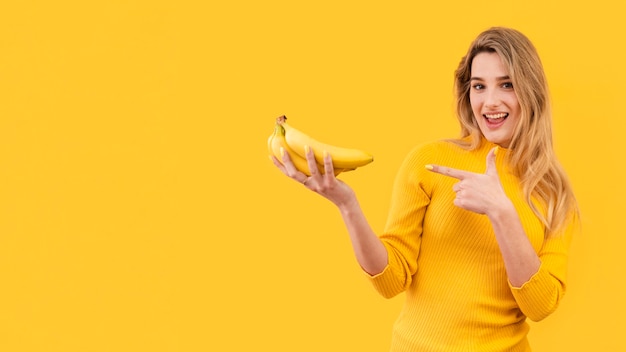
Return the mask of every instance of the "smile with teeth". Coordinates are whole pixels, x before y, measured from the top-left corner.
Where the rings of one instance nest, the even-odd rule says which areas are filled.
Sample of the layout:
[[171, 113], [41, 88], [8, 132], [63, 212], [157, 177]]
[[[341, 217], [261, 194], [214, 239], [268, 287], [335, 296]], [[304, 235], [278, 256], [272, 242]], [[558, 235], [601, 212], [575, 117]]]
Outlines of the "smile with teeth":
[[501, 119], [508, 117], [509, 114], [507, 113], [497, 113], [493, 114], [484, 114], [483, 116], [488, 119], [492, 120], [496, 120]]

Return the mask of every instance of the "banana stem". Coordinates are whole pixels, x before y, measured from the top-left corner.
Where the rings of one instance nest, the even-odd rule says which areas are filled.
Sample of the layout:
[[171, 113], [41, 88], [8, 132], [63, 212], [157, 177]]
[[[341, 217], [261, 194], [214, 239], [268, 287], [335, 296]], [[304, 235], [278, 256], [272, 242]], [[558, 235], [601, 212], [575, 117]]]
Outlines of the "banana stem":
[[285, 130], [283, 126], [281, 124], [277, 123], [276, 122], [274, 133], [274, 135], [285, 135]]

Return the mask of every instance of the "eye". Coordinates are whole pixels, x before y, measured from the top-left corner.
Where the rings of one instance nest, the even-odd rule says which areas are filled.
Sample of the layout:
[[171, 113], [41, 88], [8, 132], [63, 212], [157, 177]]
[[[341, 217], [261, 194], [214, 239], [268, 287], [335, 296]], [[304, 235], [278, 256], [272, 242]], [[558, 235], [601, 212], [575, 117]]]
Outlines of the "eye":
[[511, 82], [506, 82], [501, 85], [503, 87], [501, 88], [509, 89], [513, 89], [513, 83]]
[[475, 83], [477, 84], [472, 85], [472, 88], [476, 90], [480, 90], [484, 89], [484, 85], [479, 83]]

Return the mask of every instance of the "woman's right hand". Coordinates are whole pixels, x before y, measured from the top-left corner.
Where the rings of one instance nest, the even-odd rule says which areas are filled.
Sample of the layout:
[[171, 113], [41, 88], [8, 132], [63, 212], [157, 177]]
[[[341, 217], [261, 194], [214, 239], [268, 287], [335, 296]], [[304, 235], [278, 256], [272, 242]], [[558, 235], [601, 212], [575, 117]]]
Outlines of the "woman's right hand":
[[281, 149], [281, 154], [282, 164], [275, 156], [271, 156], [274, 165], [280, 169], [285, 175], [302, 184], [309, 189], [323, 196], [340, 208], [348, 206], [356, 203], [356, 198], [352, 189], [345, 183], [335, 177], [333, 164], [332, 163], [332, 158], [328, 153], [324, 152], [324, 170], [319, 170], [312, 149], [306, 147], [306, 156], [307, 162], [311, 176], [308, 176], [302, 172], [296, 169], [288, 154]]

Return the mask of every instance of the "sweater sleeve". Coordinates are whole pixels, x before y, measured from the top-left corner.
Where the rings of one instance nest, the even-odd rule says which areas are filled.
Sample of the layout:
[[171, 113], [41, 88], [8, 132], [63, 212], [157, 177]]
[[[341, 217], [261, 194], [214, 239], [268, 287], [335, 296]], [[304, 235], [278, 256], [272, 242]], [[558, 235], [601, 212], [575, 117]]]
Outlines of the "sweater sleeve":
[[561, 233], [556, 234], [545, 240], [543, 245], [538, 253], [541, 263], [539, 270], [525, 283], [520, 287], [515, 287], [509, 282], [512, 293], [518, 305], [524, 314], [533, 321], [539, 321], [545, 318], [555, 311], [566, 291], [566, 279], [569, 248], [574, 234], [579, 228], [579, 223], [577, 217], [573, 215], [570, 221]]
[[393, 188], [389, 214], [385, 228], [380, 238], [387, 250], [388, 256], [388, 263], [383, 272], [373, 276], [368, 276], [376, 290], [385, 298], [391, 298], [404, 291], [410, 286], [413, 276], [417, 270], [417, 260], [420, 246], [424, 214], [430, 201], [430, 197], [424, 181], [430, 177], [425, 168], [426, 153], [423, 148], [417, 147], [408, 154], [397, 173]]

